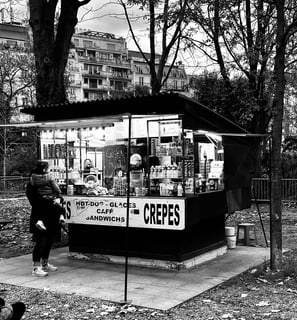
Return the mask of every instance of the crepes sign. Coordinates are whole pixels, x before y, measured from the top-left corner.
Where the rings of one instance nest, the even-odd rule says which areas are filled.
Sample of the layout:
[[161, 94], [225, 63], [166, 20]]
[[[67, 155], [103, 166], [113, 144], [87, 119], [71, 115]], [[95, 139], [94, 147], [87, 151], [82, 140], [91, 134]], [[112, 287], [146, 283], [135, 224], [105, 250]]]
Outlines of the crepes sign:
[[[67, 223], [97, 225], [126, 227], [127, 206], [128, 206], [126, 197], [96, 197], [96, 198], [64, 196], [64, 204], [66, 211], [66, 218]], [[139, 198], [131, 197], [129, 203], [129, 227], [175, 230], [183, 230], [185, 227], [185, 204], [184, 199], [168, 198]]]

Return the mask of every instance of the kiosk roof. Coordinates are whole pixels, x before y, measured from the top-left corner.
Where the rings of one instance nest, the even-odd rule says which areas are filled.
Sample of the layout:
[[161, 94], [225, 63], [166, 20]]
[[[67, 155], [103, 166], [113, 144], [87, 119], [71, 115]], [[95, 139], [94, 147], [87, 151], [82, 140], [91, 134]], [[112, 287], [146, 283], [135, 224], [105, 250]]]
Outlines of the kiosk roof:
[[235, 133], [248, 133], [238, 125], [219, 114], [211, 110], [197, 101], [177, 93], [161, 93], [157, 94], [122, 98], [114, 98], [90, 101], [48, 105], [40, 105], [33, 107], [24, 107], [21, 112], [33, 115], [35, 121], [47, 121], [79, 119], [84, 119], [88, 118], [113, 116], [126, 114], [137, 115], [159, 115], [178, 114], [182, 116], [184, 120], [184, 127], [195, 130], [205, 130], [214, 132]]

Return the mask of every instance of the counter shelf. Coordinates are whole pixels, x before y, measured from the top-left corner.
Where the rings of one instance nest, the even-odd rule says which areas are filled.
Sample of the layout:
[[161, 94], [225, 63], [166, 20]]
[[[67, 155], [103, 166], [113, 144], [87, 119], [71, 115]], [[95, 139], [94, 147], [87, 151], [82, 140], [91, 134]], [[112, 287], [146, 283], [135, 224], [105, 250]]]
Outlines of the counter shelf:
[[96, 197], [64, 196], [65, 204], [69, 226], [69, 247], [71, 252], [83, 252], [112, 255], [124, 255], [127, 251], [129, 256], [166, 260], [179, 261], [191, 258], [210, 249], [218, 248], [224, 245], [224, 229], [226, 206], [225, 191], [212, 191], [195, 196], [183, 197], [137, 197], [131, 196], [129, 202], [129, 240], [126, 248], [125, 240], [127, 227], [126, 215], [127, 197]]

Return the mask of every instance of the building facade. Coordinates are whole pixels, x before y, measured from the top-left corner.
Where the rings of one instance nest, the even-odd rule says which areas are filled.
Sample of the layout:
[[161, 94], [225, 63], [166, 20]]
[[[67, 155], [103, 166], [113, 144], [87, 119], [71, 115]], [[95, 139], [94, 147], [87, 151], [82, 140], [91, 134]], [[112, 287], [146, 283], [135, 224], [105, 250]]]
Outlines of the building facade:
[[[121, 37], [117, 37], [113, 34], [82, 30], [77, 30], [73, 36], [72, 40], [73, 46], [69, 55], [68, 67], [69, 81], [68, 97], [70, 101], [84, 101], [100, 99], [110, 97], [120, 97], [124, 95], [133, 95], [138, 92], [149, 93], [151, 85], [151, 79], [149, 67], [139, 52], [128, 50], [126, 40]], [[182, 92], [186, 90], [188, 83], [187, 76], [183, 65], [176, 65], [172, 68], [167, 80], [161, 91], [177, 91]], [[170, 68], [167, 65], [164, 70], [164, 78]], [[156, 55], [156, 65], [158, 65], [160, 56]]]
[[116, 37], [112, 34], [92, 31], [77, 31], [73, 36], [72, 40], [73, 44], [69, 57], [69, 66], [68, 70], [70, 79], [69, 84], [69, 98], [73, 101], [83, 101], [100, 99], [118, 95], [123, 92], [127, 92], [131, 90], [132, 86], [132, 75], [129, 61], [128, 60], [128, 51], [125, 39]]
[[[94, 100], [111, 97], [121, 97], [127, 95], [134, 95], [138, 93], [151, 93], [151, 79], [149, 67], [139, 52], [128, 50], [126, 40], [109, 33], [105, 33], [87, 30], [83, 30], [77, 29], [72, 38], [72, 44], [69, 55], [66, 73], [66, 85], [69, 102]], [[4, 51], [8, 49], [24, 54], [31, 55], [30, 48], [29, 27], [14, 23], [2, 23], [0, 26], [0, 50]], [[162, 91], [173, 91], [184, 92], [188, 84], [187, 76], [183, 65], [175, 65], [171, 70], [167, 80], [162, 88]], [[28, 93], [24, 92], [18, 95], [14, 99], [14, 103], [19, 107], [30, 104], [32, 93]], [[169, 65], [164, 68], [164, 78], [168, 71]], [[160, 55], [156, 55], [156, 66], [158, 66]], [[23, 75], [19, 77], [21, 79]]]
[[[128, 51], [129, 57], [131, 64], [131, 68], [133, 76], [133, 84], [134, 88], [146, 88], [149, 90], [151, 86], [151, 81], [150, 70], [148, 65], [142, 55], [137, 51]], [[188, 81], [186, 72], [184, 67], [181, 63], [173, 66], [170, 72], [168, 77], [163, 86], [161, 91], [166, 91], [183, 92], [187, 90]], [[165, 66], [163, 74], [163, 80], [169, 71], [169, 66]], [[156, 66], [157, 68], [160, 60], [160, 55], [156, 55]], [[149, 54], [145, 53], [145, 55], [149, 58]]]
[[13, 48], [21, 50], [25, 48], [28, 48], [30, 44], [29, 39], [28, 33], [28, 29], [27, 27], [20, 24], [14, 23], [1, 23], [0, 26], [0, 46], [1, 50], [11, 48]]

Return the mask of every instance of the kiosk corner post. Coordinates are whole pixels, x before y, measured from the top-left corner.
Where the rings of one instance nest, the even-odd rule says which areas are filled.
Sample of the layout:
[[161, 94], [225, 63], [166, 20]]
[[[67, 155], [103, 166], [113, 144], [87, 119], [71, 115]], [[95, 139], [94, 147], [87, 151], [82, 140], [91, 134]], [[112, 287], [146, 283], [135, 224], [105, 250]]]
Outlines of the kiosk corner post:
[[41, 147], [42, 149], [41, 142], [41, 131], [38, 129], [36, 129], [36, 137], [37, 153], [37, 159], [41, 159], [42, 152]]
[[182, 117], [182, 180], [183, 196], [185, 196], [185, 192], [186, 188], [185, 183], [185, 138], [184, 121], [184, 117]]
[[128, 119], [129, 119], [128, 128], [128, 138], [127, 159], [127, 197], [126, 218], [126, 237], [125, 242], [126, 240], [125, 246], [126, 244], [125, 263], [125, 272], [124, 293], [124, 300], [120, 302], [123, 304], [128, 304], [132, 302], [127, 300], [128, 278], [128, 264], [129, 232], [129, 217], [130, 197], [130, 166], [131, 146], [131, 114], [129, 114]]

